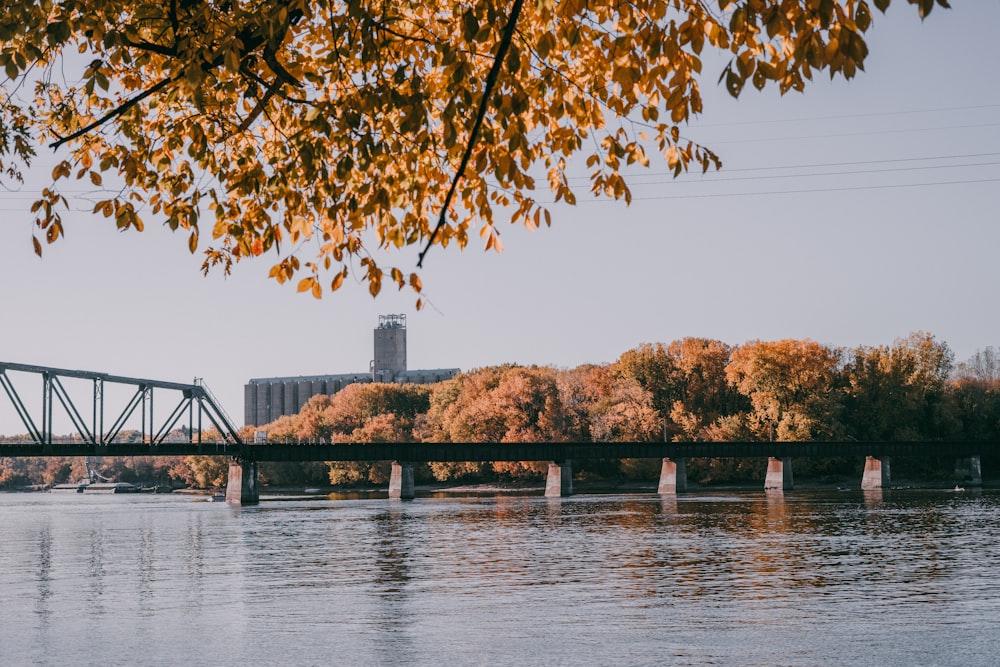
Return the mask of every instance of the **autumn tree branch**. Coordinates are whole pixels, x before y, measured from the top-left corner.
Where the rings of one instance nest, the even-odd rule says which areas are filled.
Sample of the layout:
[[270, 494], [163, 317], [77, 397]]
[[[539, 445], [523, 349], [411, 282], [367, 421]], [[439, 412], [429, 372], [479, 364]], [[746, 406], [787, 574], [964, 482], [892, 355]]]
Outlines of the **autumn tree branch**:
[[66, 143], [82, 136], [94, 129], [123, 114], [136, 105], [144, 99], [158, 92], [177, 79], [179, 77], [175, 76], [165, 78], [141, 93], [123, 103], [100, 118], [65, 137], [61, 137], [56, 141], [48, 145], [54, 150]]
[[431, 247], [437, 235], [446, 222], [446, 215], [454, 194], [467, 166], [476, 143], [486, 112], [488, 104], [507, 53], [509, 49], [522, 6], [524, 0], [515, 0], [503, 34], [492, 66], [485, 81], [484, 91], [465, 151], [461, 161], [442, 206], [438, 222], [432, 231], [424, 248], [419, 254], [417, 265], [421, 269], [424, 258]]
[[[237, 34], [244, 45], [241, 60], [258, 48], [263, 46], [262, 53], [264, 61], [276, 76], [276, 81], [268, 86], [264, 99], [241, 126], [243, 130], [258, 116], [264, 105], [285, 84], [295, 87], [301, 88], [302, 84], [289, 73], [277, 60], [277, 52], [287, 35], [288, 30], [303, 16], [300, 10], [289, 13], [277, 35], [267, 36], [263, 27], [258, 24], [250, 24]], [[123, 114], [146, 98], [162, 90], [171, 83], [180, 79], [180, 74], [163, 79], [151, 87], [123, 103], [100, 118], [65, 137], [61, 137], [49, 145], [54, 151], [63, 145], [86, 134]], [[176, 47], [167, 47], [144, 41], [137, 42], [123, 37], [123, 42], [126, 46], [160, 54], [169, 57], [177, 57]], [[224, 58], [220, 55], [202, 65], [202, 70], [207, 72], [223, 64]], [[170, 20], [176, 32], [178, 26], [176, 12], [176, 2], [172, 2]]]

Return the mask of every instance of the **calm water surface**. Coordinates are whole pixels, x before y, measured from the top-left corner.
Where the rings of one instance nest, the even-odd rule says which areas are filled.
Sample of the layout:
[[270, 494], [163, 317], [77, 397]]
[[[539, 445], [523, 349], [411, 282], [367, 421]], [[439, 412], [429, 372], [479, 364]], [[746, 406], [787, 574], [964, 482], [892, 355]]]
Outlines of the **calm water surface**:
[[676, 501], [650, 496], [419, 498], [415, 501], [361, 500], [272, 501], [253, 508], [233, 508], [180, 496], [104, 496], [0, 493], [0, 665], [23, 665], [534, 665], [1000, 665], [1000, 493], [915, 491], [878, 494], [796, 491], [783, 496], [756, 492], [681, 495]]

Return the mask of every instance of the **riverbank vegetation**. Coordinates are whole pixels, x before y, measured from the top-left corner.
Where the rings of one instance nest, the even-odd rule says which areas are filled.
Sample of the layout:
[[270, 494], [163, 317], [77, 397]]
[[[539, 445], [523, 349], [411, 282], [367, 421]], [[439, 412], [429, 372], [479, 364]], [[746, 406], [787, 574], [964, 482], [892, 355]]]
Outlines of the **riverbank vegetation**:
[[[752, 341], [735, 347], [713, 339], [687, 338], [666, 344], [643, 344], [606, 365], [585, 365], [570, 369], [510, 364], [473, 370], [432, 385], [354, 384], [331, 396], [313, 396], [299, 413], [259, 427], [271, 442], [321, 441], [339, 443], [404, 442], [683, 441], [840, 441], [995, 440], [1000, 432], [1000, 354], [990, 346], [957, 365], [948, 345], [921, 331], [884, 346], [840, 349], [809, 340]], [[143, 481], [208, 488], [224, 486], [228, 463], [217, 457], [107, 457], [100, 462], [100, 474], [118, 481]], [[264, 463], [260, 466], [261, 483], [277, 486], [311, 485], [382, 485], [388, 481], [388, 462]], [[527, 482], [543, 478], [546, 462], [429, 463], [415, 468], [416, 479], [425, 482]], [[80, 459], [8, 459], [0, 462], [0, 488], [55, 483], [82, 477]], [[727, 483], [763, 477], [763, 462], [754, 460], [689, 460], [688, 478], [701, 483]], [[588, 479], [652, 480], [658, 474], [660, 461], [626, 460], [579, 462], [577, 473]], [[796, 475], [854, 474], [858, 463], [850, 459], [815, 461], [796, 463]], [[915, 474], [933, 474], [927, 463], [901, 463]]]

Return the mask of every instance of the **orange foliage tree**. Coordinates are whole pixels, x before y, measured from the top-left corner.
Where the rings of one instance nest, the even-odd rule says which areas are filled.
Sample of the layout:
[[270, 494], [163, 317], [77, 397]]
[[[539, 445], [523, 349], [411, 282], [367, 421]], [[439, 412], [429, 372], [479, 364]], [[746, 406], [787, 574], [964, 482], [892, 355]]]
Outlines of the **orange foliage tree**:
[[[747, 85], [801, 91], [818, 70], [849, 79], [864, 67], [875, 9], [885, 11], [890, 0], [532, 0], [428, 0], [379, 3], [362, 0], [231, 0], [219, 3], [166, 0], [30, 0], [0, 4], [0, 171], [7, 179], [18, 179], [41, 141], [58, 150], [60, 159], [33, 209], [40, 238], [51, 243], [63, 235], [64, 181], [80, 180], [98, 194], [94, 211], [122, 229], [140, 229], [153, 218], [184, 234], [191, 252], [203, 247], [205, 269], [273, 252], [270, 275], [317, 296], [342, 286], [351, 270], [377, 295], [384, 282], [422, 292], [421, 278], [398, 268], [399, 249], [437, 245], [464, 247], [478, 234], [486, 249], [501, 249], [497, 210], [510, 209], [510, 220], [535, 228], [551, 222], [535, 191], [545, 188], [559, 201], [576, 202], [567, 173], [574, 156], [586, 164], [592, 194], [630, 201], [624, 168], [660, 159], [675, 173], [721, 165], [718, 156], [686, 135], [683, 124], [702, 110], [701, 77], [722, 81], [734, 97]], [[703, 73], [703, 60], [712, 50], [729, 58], [723, 70]], [[908, 0], [924, 16], [936, 0]]]

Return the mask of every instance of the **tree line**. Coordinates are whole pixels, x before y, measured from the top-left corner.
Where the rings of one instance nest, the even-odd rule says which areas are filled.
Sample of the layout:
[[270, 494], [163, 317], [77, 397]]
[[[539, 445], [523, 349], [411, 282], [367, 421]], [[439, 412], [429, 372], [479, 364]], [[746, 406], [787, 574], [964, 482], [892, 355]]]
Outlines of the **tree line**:
[[[990, 346], [957, 365], [947, 344], [919, 331], [888, 345], [839, 348], [808, 340], [753, 341], [737, 346], [706, 338], [686, 338], [668, 343], [644, 344], [624, 353], [614, 363], [563, 369], [512, 364], [476, 369], [437, 384], [354, 384], [331, 396], [313, 396], [299, 413], [262, 426], [270, 442], [326, 441], [335, 443], [404, 442], [681, 441], [809, 441], [994, 440], [1000, 428], [1000, 354]], [[388, 481], [389, 463], [369, 462], [261, 463], [261, 483], [281, 486], [302, 484], [381, 485]], [[140, 466], [152, 466], [144, 472], [177, 484], [207, 487], [224, 486], [227, 462], [209, 457], [178, 457], [174, 460], [135, 458], [102, 475], [138, 476]], [[415, 474], [424, 481], [518, 481], [542, 477], [546, 462], [465, 462], [418, 465]], [[73, 472], [72, 464], [49, 458], [44, 464], [6, 461], [0, 474], [0, 483], [52, 483]], [[689, 473], [695, 481], [720, 482], [760, 474], [761, 461], [737, 460], [690, 460]], [[657, 461], [620, 460], [582, 463], [577, 473], [592, 477], [655, 478]], [[822, 473], [854, 462], [803, 462], [803, 472]]]

